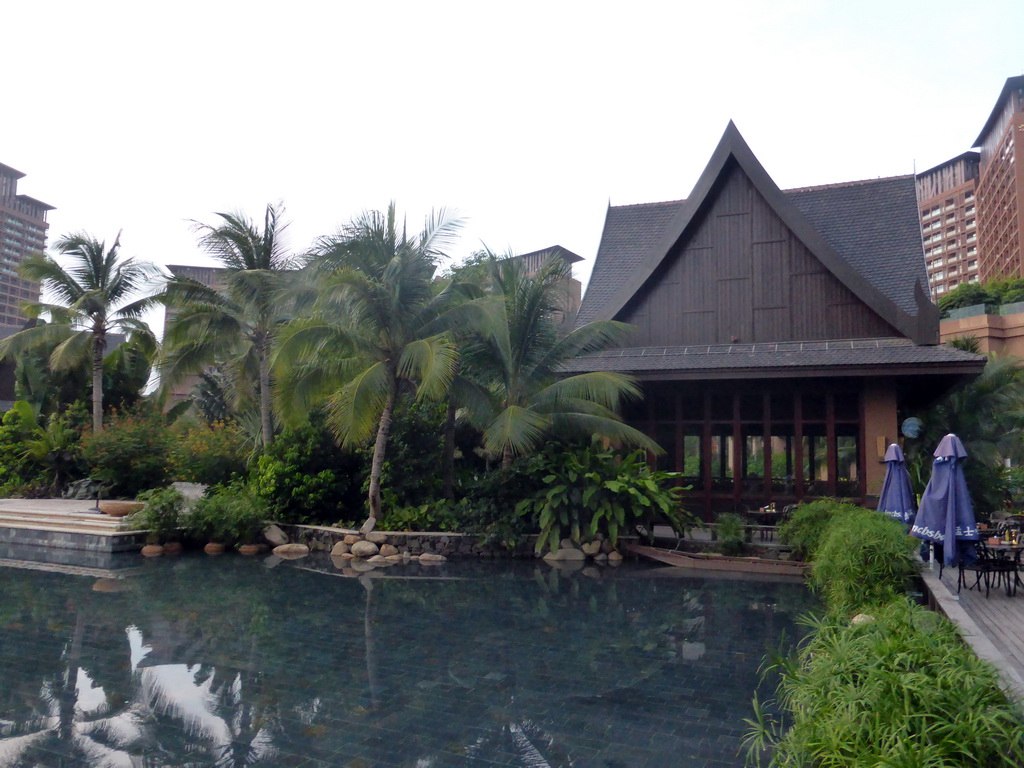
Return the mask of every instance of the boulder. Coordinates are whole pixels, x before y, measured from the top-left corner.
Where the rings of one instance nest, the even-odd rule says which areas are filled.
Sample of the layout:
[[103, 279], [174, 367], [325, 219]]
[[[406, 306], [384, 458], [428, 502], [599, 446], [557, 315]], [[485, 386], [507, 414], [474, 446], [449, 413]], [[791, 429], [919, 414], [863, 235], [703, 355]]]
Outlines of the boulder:
[[355, 534], [349, 534], [344, 537], [343, 541], [345, 544], [352, 545], [362, 540], [362, 536]]
[[379, 547], [374, 543], [363, 540], [352, 543], [350, 550], [352, 554], [359, 558], [368, 558], [379, 553]]
[[557, 554], [559, 555], [558, 559], [564, 561], [581, 561], [586, 559], [586, 556], [582, 550], [577, 548], [561, 548]]
[[546, 563], [551, 567], [557, 570], [570, 573], [579, 571], [585, 568], [585, 560], [569, 560], [557, 559], [546, 561]]
[[397, 548], [393, 545], [389, 544], [384, 544], [380, 546], [380, 554], [385, 557], [393, 556], [399, 553]]
[[262, 535], [268, 544], [275, 547], [289, 543], [289, 538], [279, 526], [275, 525], [270, 525], [263, 529]]
[[307, 545], [291, 543], [278, 546], [274, 548], [273, 553], [276, 557], [283, 559], [297, 559], [308, 555], [310, 550]]
[[368, 558], [365, 562], [377, 565], [388, 565], [389, 561], [379, 553]]
[[418, 558], [421, 563], [425, 562], [436, 563], [443, 562], [447, 560], [446, 556], [430, 553], [422, 553]]
[[360, 528], [360, 533], [364, 535], [368, 534], [374, 530], [376, 523], [376, 518], [373, 517], [369, 517]]
[[602, 564], [607, 562], [608, 558], [607, 554], [601, 552], [597, 553], [599, 554], [594, 555], [593, 559], [595, 563], [600, 563]]
[[596, 540], [583, 544], [581, 548], [585, 555], [589, 556], [593, 556], [599, 553], [601, 548], [601, 542]]
[[851, 625], [858, 625], [868, 623], [874, 621], [874, 617], [868, 614], [860, 613], [856, 615], [851, 619]]
[[407, 553], [405, 554], [393, 554], [384, 556], [389, 563], [406, 562], [409, 560]]
[[605, 554], [612, 552], [614, 548], [610, 540], [604, 539], [601, 544], [601, 552]]
[[560, 541], [560, 549], [568, 549], [575, 548], [575, 543], [569, 538], [565, 538]]
[[372, 531], [365, 534], [365, 539], [370, 542], [380, 545], [387, 541], [387, 534], [379, 531]]
[[351, 547], [343, 541], [340, 541], [335, 544], [330, 553], [332, 557], [335, 557], [349, 552]]
[[607, 554], [609, 564], [619, 564], [623, 561], [622, 555], [617, 552], [613, 550]]

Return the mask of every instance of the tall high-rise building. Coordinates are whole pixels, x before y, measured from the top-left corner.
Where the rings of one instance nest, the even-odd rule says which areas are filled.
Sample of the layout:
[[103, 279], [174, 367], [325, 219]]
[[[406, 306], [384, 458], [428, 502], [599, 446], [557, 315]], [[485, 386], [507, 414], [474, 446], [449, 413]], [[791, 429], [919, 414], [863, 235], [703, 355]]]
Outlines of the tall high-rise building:
[[985, 281], [999, 278], [1024, 277], [1024, 163], [1024, 75], [1007, 79], [992, 111], [974, 144], [980, 151], [980, 174], [977, 188], [980, 280]]
[[916, 187], [929, 288], [933, 301], [963, 283], [979, 282], [979, 253], [976, 198], [979, 166], [979, 152], [966, 152], [916, 176]]
[[0, 164], [0, 326], [22, 326], [26, 320], [20, 309], [21, 302], [39, 300], [40, 290], [39, 284], [23, 279], [18, 275], [17, 268], [27, 256], [42, 251], [45, 247], [47, 224], [47, 214], [53, 207], [32, 197], [17, 193], [18, 180], [26, 175], [4, 164]]

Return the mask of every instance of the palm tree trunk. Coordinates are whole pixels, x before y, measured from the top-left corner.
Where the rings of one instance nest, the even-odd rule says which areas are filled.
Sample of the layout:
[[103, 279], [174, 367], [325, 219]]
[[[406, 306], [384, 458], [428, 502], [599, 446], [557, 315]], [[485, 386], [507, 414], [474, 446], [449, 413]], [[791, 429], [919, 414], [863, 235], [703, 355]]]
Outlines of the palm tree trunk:
[[273, 432], [271, 404], [269, 344], [262, 339], [257, 352], [259, 359], [260, 397], [260, 407], [262, 442], [264, 449], [271, 444], [273, 437]]
[[443, 485], [442, 494], [445, 499], [452, 500], [454, 495], [454, 467], [456, 406], [453, 398], [449, 393], [444, 430], [443, 463]]
[[363, 524], [364, 533], [373, 529], [380, 514], [380, 481], [386, 452], [386, 448], [392, 425], [393, 414], [399, 382], [394, 380], [381, 414], [372, 459], [368, 497], [370, 511], [368, 520]]
[[506, 470], [510, 469], [513, 461], [513, 453], [510, 445], [506, 445], [503, 450], [502, 455], [502, 469]]
[[103, 415], [103, 354], [105, 347], [105, 333], [101, 331], [94, 331], [92, 340], [93, 348], [92, 373], [92, 404], [93, 428], [94, 432], [102, 431]]

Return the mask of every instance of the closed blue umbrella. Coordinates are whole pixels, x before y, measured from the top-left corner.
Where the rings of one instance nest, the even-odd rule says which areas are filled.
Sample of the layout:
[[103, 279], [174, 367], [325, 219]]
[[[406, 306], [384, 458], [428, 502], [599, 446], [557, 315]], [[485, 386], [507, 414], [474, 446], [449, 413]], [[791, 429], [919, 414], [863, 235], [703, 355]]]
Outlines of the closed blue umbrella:
[[877, 509], [887, 515], [908, 526], [912, 522], [916, 508], [914, 497], [908, 472], [906, 468], [904, 455], [898, 444], [890, 444], [883, 460], [887, 465], [886, 473]]
[[961, 466], [967, 454], [962, 443], [955, 434], [946, 434], [935, 451], [932, 476], [921, 498], [918, 512], [911, 530], [911, 534], [925, 541], [944, 544], [944, 563], [949, 566], [958, 562], [962, 554], [960, 542], [977, 541], [979, 537], [972, 506]]

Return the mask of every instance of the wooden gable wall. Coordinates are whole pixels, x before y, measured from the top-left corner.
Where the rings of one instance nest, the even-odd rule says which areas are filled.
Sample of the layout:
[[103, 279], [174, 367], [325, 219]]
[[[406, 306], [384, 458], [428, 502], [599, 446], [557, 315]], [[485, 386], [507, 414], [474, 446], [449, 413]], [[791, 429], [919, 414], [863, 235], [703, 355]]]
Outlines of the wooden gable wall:
[[615, 318], [639, 327], [630, 344], [658, 346], [886, 337], [902, 335], [875, 313], [836, 278], [789, 229], [735, 163], [722, 176], [706, 202], [705, 210], [646, 283]]

